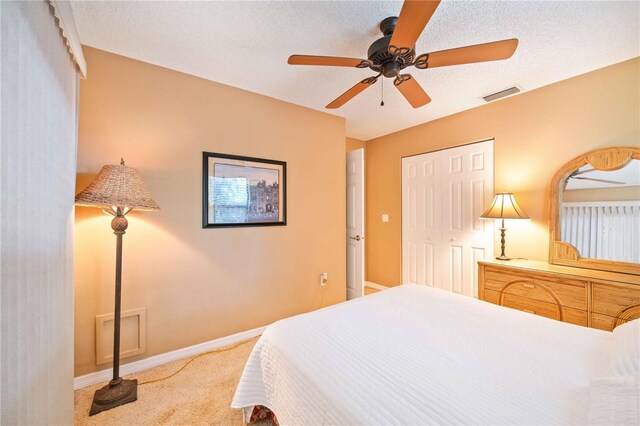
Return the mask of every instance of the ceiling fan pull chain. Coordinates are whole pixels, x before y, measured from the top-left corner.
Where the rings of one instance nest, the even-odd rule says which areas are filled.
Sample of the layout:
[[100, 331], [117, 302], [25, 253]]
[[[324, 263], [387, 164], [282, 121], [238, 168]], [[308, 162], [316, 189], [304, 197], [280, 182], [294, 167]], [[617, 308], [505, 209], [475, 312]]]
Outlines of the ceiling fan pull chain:
[[381, 101], [380, 105], [381, 107], [384, 106], [384, 79], [382, 79], [381, 82]]

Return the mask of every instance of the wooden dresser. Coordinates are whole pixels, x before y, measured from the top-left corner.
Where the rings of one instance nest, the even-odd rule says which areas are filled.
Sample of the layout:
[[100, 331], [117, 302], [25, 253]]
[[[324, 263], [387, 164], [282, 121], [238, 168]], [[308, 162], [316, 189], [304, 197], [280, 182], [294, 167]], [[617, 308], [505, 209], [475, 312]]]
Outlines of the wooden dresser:
[[478, 279], [478, 296], [481, 300], [566, 322], [610, 331], [618, 325], [633, 319], [640, 318], [640, 275], [634, 275], [554, 265], [545, 262], [516, 260], [506, 261], [478, 261], [479, 272]]

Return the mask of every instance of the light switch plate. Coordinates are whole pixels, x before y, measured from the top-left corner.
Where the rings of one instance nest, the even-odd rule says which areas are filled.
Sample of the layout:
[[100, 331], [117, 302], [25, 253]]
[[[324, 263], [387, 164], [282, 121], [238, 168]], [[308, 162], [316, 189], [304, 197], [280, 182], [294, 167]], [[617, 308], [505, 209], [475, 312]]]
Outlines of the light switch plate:
[[389, 222], [389, 215], [387, 214], [382, 214], [382, 222]]

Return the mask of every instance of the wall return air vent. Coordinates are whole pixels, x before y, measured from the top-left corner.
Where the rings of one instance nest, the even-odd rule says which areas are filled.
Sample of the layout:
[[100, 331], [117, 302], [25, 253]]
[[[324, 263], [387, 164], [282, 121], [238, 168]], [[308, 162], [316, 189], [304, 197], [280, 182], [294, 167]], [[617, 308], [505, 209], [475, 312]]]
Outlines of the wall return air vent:
[[509, 96], [516, 94], [522, 91], [521, 87], [516, 85], [516, 86], [511, 87], [482, 97], [486, 102], [490, 102], [493, 101]]

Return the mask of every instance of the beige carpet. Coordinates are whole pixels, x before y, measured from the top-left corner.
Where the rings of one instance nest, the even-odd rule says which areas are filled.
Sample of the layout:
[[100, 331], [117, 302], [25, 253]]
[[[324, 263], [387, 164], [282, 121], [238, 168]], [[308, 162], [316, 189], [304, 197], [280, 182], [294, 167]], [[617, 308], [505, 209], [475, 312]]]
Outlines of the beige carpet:
[[[183, 425], [243, 425], [241, 411], [230, 408], [235, 389], [247, 359], [257, 339], [249, 342], [231, 350], [199, 357], [174, 377], [163, 381], [139, 386], [137, 401], [89, 417], [88, 413], [95, 390], [105, 385], [103, 383], [75, 391], [75, 425], [156, 425], [160, 424]], [[167, 376], [180, 368], [187, 360], [181, 360], [125, 377], [136, 378], [141, 382]]]

